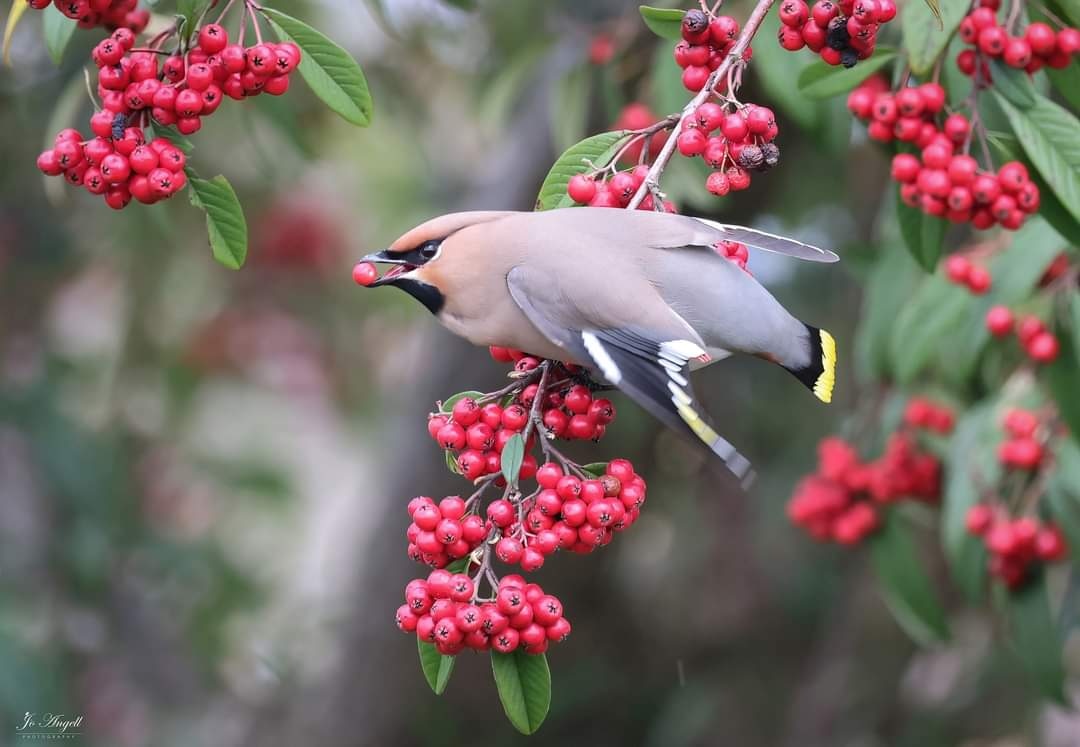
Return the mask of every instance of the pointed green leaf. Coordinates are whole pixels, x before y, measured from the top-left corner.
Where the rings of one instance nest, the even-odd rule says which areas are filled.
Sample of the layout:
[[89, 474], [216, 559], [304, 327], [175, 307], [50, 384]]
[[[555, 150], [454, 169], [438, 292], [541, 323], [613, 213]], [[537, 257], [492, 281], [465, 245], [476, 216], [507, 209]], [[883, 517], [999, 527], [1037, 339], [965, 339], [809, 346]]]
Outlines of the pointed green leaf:
[[549, 710], [551, 695], [551, 681], [549, 669], [545, 654], [531, 655], [519, 649], [508, 655], [491, 651], [492, 668], [499, 697], [508, 718], [515, 728], [523, 734], [532, 734], [540, 727]]
[[916, 75], [923, 76], [932, 70], [936, 61], [945, 49], [951, 36], [967, 12], [968, 6], [963, 2], [950, 0], [938, 9], [932, 8], [928, 3], [914, 1], [905, 3], [901, 10], [901, 26], [904, 43], [908, 53], [911, 69]]
[[806, 66], [799, 74], [797, 84], [800, 93], [809, 99], [820, 99], [835, 96], [849, 92], [859, 84], [895, 60], [897, 56], [896, 50], [886, 47], [879, 47], [872, 56], [851, 68], [829, 65], [821, 60]]
[[907, 205], [900, 199], [898, 190], [897, 195], [897, 217], [902, 236], [911, 254], [919, 265], [927, 272], [933, 272], [940, 258], [943, 248], [945, 234], [949, 224], [943, 219], [923, 213], [922, 211]]
[[983, 484], [996, 484], [1000, 470], [993, 447], [997, 429], [993, 420], [994, 407], [991, 402], [972, 409], [958, 422], [950, 448], [948, 463], [950, 467], [944, 489], [941, 520], [941, 540], [953, 579], [970, 600], [977, 600], [981, 595], [986, 576], [987, 558], [982, 541], [967, 531], [966, 518], [969, 508], [981, 500], [976, 480]]
[[1030, 76], [1025, 72], [1009, 66], [995, 59], [990, 61], [991, 74], [994, 84], [994, 89], [1016, 106], [1023, 109], [1029, 108], [1035, 104], [1035, 90], [1031, 82]]
[[370, 123], [373, 111], [373, 104], [366, 80], [360, 66], [351, 55], [323, 34], [305, 23], [282, 12], [265, 7], [262, 12], [268, 18], [282, 40], [293, 40], [302, 50], [302, 59], [298, 69], [314, 93], [331, 109], [348, 121], [359, 126], [366, 126]]
[[1009, 626], [1009, 638], [1017, 655], [1045, 697], [1062, 704], [1067, 704], [1064, 692], [1064, 671], [1062, 659], [1062, 644], [1060, 632], [1051, 612], [1046, 586], [1041, 577], [1021, 589], [1007, 593], [1005, 604]]
[[1065, 534], [1068, 545], [1072, 550], [1070, 556], [1074, 566], [1080, 566], [1080, 554], [1074, 550], [1080, 547], [1080, 445], [1074, 439], [1059, 439], [1054, 442], [1054, 469], [1045, 492], [1045, 503], [1055, 521]]
[[882, 586], [882, 593], [887, 604], [900, 625], [916, 641], [925, 645], [946, 640], [950, 636], [945, 616], [929, 578], [923, 568], [919, 553], [909, 535], [911, 527], [906, 525], [897, 511], [890, 511], [886, 518], [885, 525], [870, 541], [872, 562]]
[[926, 5], [932, 14], [938, 21], [940, 26], [942, 21], [942, 17], [939, 2], [939, 0], [925, 0]]
[[586, 122], [588, 111], [591, 71], [588, 67], [578, 66], [569, 70], [561, 79], [556, 82], [552, 90], [553, 102], [550, 115], [550, 127], [555, 150], [561, 151], [578, 142], [586, 132]]
[[183, 23], [179, 28], [180, 35], [184, 38], [190, 38], [195, 31], [198, 19], [202, 14], [205, 8], [211, 0], [177, 0], [176, 9], [177, 15], [183, 19]]
[[660, 37], [676, 41], [681, 39], [681, 26], [685, 10], [658, 8], [645, 5], [640, 5], [639, 9], [641, 16], [647, 27]]
[[444, 692], [451, 676], [456, 662], [456, 657], [439, 654], [435, 645], [417, 638], [420, 662], [425, 679], [435, 694], [440, 695]]
[[46, 47], [54, 64], [60, 64], [65, 50], [77, 26], [76, 21], [67, 17], [53, 5], [49, 5], [43, 10], [42, 25], [42, 32]]
[[443, 400], [440, 406], [440, 412], [448, 414], [452, 412], [454, 405], [459, 401], [466, 398], [480, 399], [485, 395], [481, 392], [473, 390], [467, 390], [455, 394]]
[[1045, 68], [1046, 73], [1053, 87], [1074, 110], [1080, 110], [1080, 63], [1074, 60], [1068, 67], [1061, 69]]
[[544, 210], [573, 206], [575, 204], [566, 193], [567, 186], [571, 176], [591, 170], [588, 161], [598, 167], [605, 165], [616, 153], [619, 147], [624, 144], [627, 133], [624, 129], [597, 134], [585, 139], [567, 149], [556, 161], [545, 178], [538, 195], [535, 209]]
[[246, 259], [248, 234], [246, 222], [242, 208], [231, 185], [224, 176], [218, 175], [209, 180], [200, 179], [191, 169], [187, 169], [191, 204], [206, 211], [208, 235], [214, 258], [223, 265], [232, 269], [239, 269]]
[[1080, 130], [1080, 122], [1069, 112], [1043, 96], [1037, 95], [1034, 105], [1024, 111], [1016, 107], [1000, 94], [995, 93], [995, 99], [1005, 113], [1020, 145], [1040, 174], [1075, 220], [1080, 221], [1080, 138], [1075, 136]]
[[1059, 353], [1053, 362], [1044, 365], [1040, 371], [1040, 376], [1057, 403], [1060, 416], [1067, 426], [1074, 439], [1080, 442], [1080, 366], [1080, 306], [1080, 293], [1072, 292], [1068, 296], [1061, 314], [1055, 318], [1054, 330], [1060, 346]]
[[525, 441], [519, 432], [511, 437], [506, 443], [503, 448], [500, 461], [502, 474], [508, 484], [512, 485], [516, 484], [525, 454]]
[[963, 323], [972, 303], [970, 295], [950, 283], [940, 273], [929, 277], [916, 289], [909, 302], [900, 312], [893, 327], [890, 339], [891, 366], [897, 382], [905, 385], [911, 383], [932, 361], [941, 348], [943, 341]]
[[607, 462], [594, 462], [582, 466], [581, 469], [586, 472], [598, 478], [606, 472], [608, 464]]

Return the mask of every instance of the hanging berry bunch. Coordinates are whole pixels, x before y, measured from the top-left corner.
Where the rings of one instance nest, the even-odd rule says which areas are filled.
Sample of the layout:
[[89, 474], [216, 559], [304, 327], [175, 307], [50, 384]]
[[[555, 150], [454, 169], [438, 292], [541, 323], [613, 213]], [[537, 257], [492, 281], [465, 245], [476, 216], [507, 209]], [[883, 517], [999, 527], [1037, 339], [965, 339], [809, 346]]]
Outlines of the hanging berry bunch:
[[[171, 22], [157, 16], [153, 28], [165, 28], [147, 39], [139, 39], [153, 17], [148, 11], [136, 8], [134, 0], [57, 0], [56, 7], [84, 29], [103, 27], [111, 33], [95, 45], [90, 58], [97, 70], [88, 134], [68, 127], [56, 135], [53, 146], [40, 154], [36, 165], [47, 176], [61, 176], [70, 184], [102, 197], [107, 206], [120, 211], [134, 200], [149, 205], [166, 199], [192, 184], [192, 203], [207, 211], [210, 239], [215, 258], [233, 268], [241, 266], [246, 255], [247, 225], [234, 191], [222, 175], [210, 180], [198, 179], [187, 158], [192, 146], [184, 137], [199, 132], [204, 118], [214, 114], [226, 98], [240, 100], [264, 93], [277, 96], [289, 90], [291, 74], [299, 68], [318, 96], [348, 121], [365, 126], [370, 118], [371, 102], [360, 67], [345, 51], [304, 22], [250, 0], [205, 0], [187, 5], [189, 15], [176, 15]], [[43, 8], [50, 3], [30, 0], [30, 7]], [[273, 30], [276, 40], [265, 34]]]
[[1020, 15], [1011, 12], [1004, 25], [998, 22], [999, 0], [981, 0], [961, 22], [958, 29], [959, 37], [970, 47], [957, 54], [956, 63], [961, 72], [976, 79], [978, 85], [986, 87], [993, 83], [989, 60], [999, 60], [1009, 67], [1023, 70], [1031, 74], [1046, 66], [1056, 69], [1065, 69], [1080, 50], [1080, 30], [1061, 24], [1056, 32], [1049, 24], [1041, 22], [1032, 22], [1022, 30], [1018, 28]]
[[981, 538], [989, 555], [989, 573], [1011, 589], [1017, 589], [1037, 575], [1040, 564], [1059, 562], [1067, 557], [1069, 549], [1061, 530], [1054, 522], [1042, 520], [1038, 514], [1045, 481], [1040, 478], [1042, 471], [1049, 468], [1046, 445], [1052, 436], [1055, 425], [1040, 417], [1039, 413], [1021, 409], [1007, 411], [1002, 423], [1006, 438], [998, 447], [997, 457], [1003, 469], [1001, 485], [984, 487], [984, 500], [972, 506], [966, 514], [966, 528], [971, 534]]
[[[968, 223], [981, 231], [997, 225], [1016, 231], [1040, 207], [1040, 193], [1022, 162], [1012, 161], [1002, 164], [996, 172], [985, 170], [970, 153], [974, 137], [986, 138], [981, 122], [973, 123], [960, 112], [946, 116], [939, 128], [935, 121], [945, 105], [945, 90], [934, 82], [890, 91], [882, 77], [874, 76], [852, 91], [848, 98], [848, 108], [860, 119], [869, 120], [868, 135], [882, 142], [901, 141], [919, 149], [919, 155], [903, 152], [893, 156], [891, 175], [900, 185], [900, 195], [904, 203], [931, 216], [943, 217], [954, 223]], [[989, 150], [984, 148], [984, 165], [991, 167]]]
[[787, 507], [788, 518], [816, 539], [846, 545], [854, 545], [871, 535], [882, 525], [881, 514], [888, 506], [904, 500], [936, 503], [940, 496], [941, 468], [939, 460], [919, 446], [919, 431], [948, 434], [953, 428], [953, 414], [948, 407], [917, 397], [910, 402], [905, 412], [904, 426], [890, 437], [883, 455], [872, 462], [863, 462], [854, 446], [839, 437], [826, 438], [818, 447], [818, 470], [799, 484]]
[[782, 25], [778, 32], [778, 42], [785, 50], [794, 51], [807, 47], [829, 65], [841, 65], [849, 69], [873, 54], [880, 27], [896, 17], [897, 9], [893, 0], [841, 0], [838, 4], [827, 0], [819, 0], [811, 7], [803, 0], [782, 0], [777, 9]]
[[53, 4], [65, 16], [76, 21], [79, 28], [86, 29], [102, 27], [111, 32], [124, 27], [135, 34], [143, 33], [150, 20], [150, 12], [145, 9], [137, 8], [137, 0], [25, 0], [31, 9], [42, 10]]

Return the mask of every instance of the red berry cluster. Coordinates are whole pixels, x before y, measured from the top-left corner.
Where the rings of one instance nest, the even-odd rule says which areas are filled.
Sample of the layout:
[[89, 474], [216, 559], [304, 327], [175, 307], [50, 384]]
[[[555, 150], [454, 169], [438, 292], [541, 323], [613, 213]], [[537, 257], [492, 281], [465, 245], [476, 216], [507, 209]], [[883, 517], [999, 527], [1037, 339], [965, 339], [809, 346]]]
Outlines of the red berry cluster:
[[872, 54], [880, 26], [896, 17], [897, 9], [893, 0], [841, 0], [838, 4], [827, 0], [817, 0], [811, 9], [803, 0], [782, 0], [778, 13], [782, 24], [778, 32], [778, 41], [785, 50], [796, 51], [805, 47], [818, 54], [828, 64], [851, 68], [861, 59], [865, 59]]
[[1003, 338], [1015, 332], [1020, 343], [1029, 358], [1040, 363], [1049, 363], [1055, 360], [1059, 354], [1060, 344], [1057, 338], [1038, 317], [1027, 315], [1016, 320], [1012, 311], [1007, 306], [997, 305], [989, 309], [985, 318], [986, 327], [994, 337]]
[[954, 284], [966, 287], [972, 294], [979, 295], [986, 293], [992, 285], [992, 276], [988, 269], [981, 265], [974, 262], [966, 255], [958, 253], [949, 256], [945, 261], [945, 277]]
[[[945, 90], [938, 84], [930, 82], [915, 86], [903, 87], [894, 93], [885, 78], [875, 74], [851, 91], [847, 100], [847, 107], [854, 116], [869, 123], [867, 132], [870, 138], [886, 143], [898, 140], [923, 148], [934, 141], [939, 132], [934, 117], [944, 109], [946, 98]], [[963, 143], [967, 135], [966, 129], [958, 142]], [[953, 136], [960, 134], [953, 131]]]
[[714, 249], [717, 253], [736, 264], [739, 268], [748, 273], [747, 264], [749, 257], [748, 247], [742, 243], [731, 241], [721, 241], [714, 245]]
[[1013, 409], [1006, 414], [1003, 424], [1007, 439], [999, 445], [997, 454], [999, 462], [1007, 468], [1028, 471], [1037, 469], [1043, 462], [1045, 455], [1042, 441], [1037, 437], [1041, 425], [1037, 415], [1027, 410]]
[[174, 194], [186, 185], [183, 152], [159, 139], [147, 145], [143, 128], [151, 118], [160, 125], [175, 125], [178, 131], [188, 136], [201, 128], [201, 118], [217, 110], [224, 94], [238, 100], [264, 91], [278, 96], [288, 89], [289, 75], [300, 62], [300, 48], [292, 42], [273, 44], [260, 43], [247, 48], [229, 43], [226, 29], [213, 22], [198, 29], [198, 44], [184, 56], [170, 55], [158, 69], [158, 49], [135, 49], [135, 33], [123, 26], [96, 45], [91, 55], [99, 70], [97, 90], [103, 105], [89, 120], [94, 139], [86, 142], [74, 129], [60, 132], [53, 150], [40, 154], [37, 167], [49, 176], [64, 173], [69, 183], [84, 185], [92, 194], [104, 194], [107, 204], [118, 210], [126, 206], [132, 198], [149, 205]]
[[978, 70], [978, 80], [985, 85], [992, 81], [987, 59], [999, 59], [1009, 67], [1026, 70], [1030, 75], [1045, 66], [1058, 69], [1067, 67], [1080, 49], [1080, 29], [1066, 27], [1056, 32], [1047, 24], [1039, 22], [1029, 24], [1022, 35], [1012, 35], [1007, 27], [998, 23], [997, 16], [1000, 0], [980, 0], [977, 6], [959, 23], [959, 36], [970, 48], [962, 50], [956, 58], [957, 68], [966, 75], [975, 76]]
[[520, 564], [525, 571], [530, 572], [542, 566], [546, 557], [561, 548], [585, 555], [610, 542], [614, 533], [628, 529], [637, 519], [646, 496], [646, 484], [626, 459], [615, 459], [608, 464], [603, 475], [593, 479], [584, 479], [568, 474], [558, 464], [549, 462], [541, 466], [536, 475], [540, 490], [520, 506], [524, 516], [523, 525], [518, 523], [518, 511], [510, 501], [503, 499], [493, 501], [487, 508], [488, 520], [505, 535], [495, 545], [495, 556], [507, 564]]
[[[977, 161], [969, 155], [955, 152], [956, 141], [945, 134], [939, 134], [921, 151], [921, 159], [906, 153], [897, 154], [892, 160], [892, 177], [901, 183], [900, 193], [905, 204], [920, 209], [927, 214], [945, 218], [956, 223], [970, 223], [976, 229], [984, 230], [996, 224], [1010, 230], [1018, 230], [1029, 216], [1038, 210], [1040, 203], [1039, 189], [1030, 179], [1026, 168], [1021, 162], [1013, 161], [1003, 164], [995, 174], [980, 170]], [[963, 115], [953, 114], [948, 119], [963, 118], [965, 130], [968, 124]], [[965, 283], [976, 293], [978, 284]]]
[[[683, 69], [682, 82], [687, 89], [694, 92], [701, 91], [713, 71], [719, 67], [735, 45], [740, 29], [738, 21], [729, 15], [711, 16], [700, 10], [694, 9], [686, 12], [682, 21], [681, 31], [683, 39], [674, 47], [675, 62]], [[752, 49], [748, 46], [741, 57], [745, 62], [752, 58]]]
[[520, 649], [529, 654], [541, 654], [547, 650], [549, 643], [563, 641], [570, 634], [571, 625], [563, 615], [563, 606], [557, 597], [547, 594], [536, 583], [527, 583], [520, 575], [507, 575], [500, 580], [493, 601], [476, 600], [476, 586], [468, 575], [439, 569], [431, 572], [427, 579], [414, 579], [405, 588], [405, 603], [396, 611], [396, 623], [403, 632], [415, 632], [418, 639], [431, 643], [444, 655], [455, 655], [467, 648], [478, 651], [493, 650], [506, 654]]
[[[455, 465], [460, 474], [471, 481], [486, 475], [501, 472], [501, 452], [506, 444], [513, 436], [522, 432], [529, 421], [529, 410], [519, 403], [511, 403], [504, 407], [497, 402], [491, 402], [481, 405], [470, 396], [456, 401], [449, 413], [431, 414], [428, 421], [428, 433], [444, 450], [456, 452]], [[521, 479], [530, 479], [535, 475], [537, 467], [536, 459], [531, 454], [526, 457], [521, 469]], [[526, 451], [531, 446], [534, 439], [530, 438]]]
[[677, 138], [677, 150], [685, 157], [700, 156], [713, 171], [706, 179], [706, 188], [714, 195], [723, 196], [732, 191], [742, 191], [750, 186], [752, 171], [763, 172], [769, 170], [779, 162], [780, 151], [773, 141], [779, 133], [772, 109], [752, 104], [745, 104], [733, 109], [713, 102], [706, 102], [699, 106], [692, 116], [683, 121], [682, 129]]
[[[600, 207], [623, 208], [627, 207], [638, 188], [642, 185], [649, 170], [648, 166], [641, 164], [629, 170], [617, 171], [608, 175], [605, 170], [588, 174], [575, 174], [568, 182], [567, 192], [571, 199], [580, 204], [586, 204], [592, 207]], [[636, 209], [651, 211], [655, 209], [653, 196], [648, 193]], [[666, 200], [663, 205], [666, 212], [676, 212], [674, 204]]]
[[466, 502], [458, 496], [447, 496], [437, 503], [429, 497], [422, 496], [412, 499], [407, 507], [412, 521], [407, 530], [409, 558], [436, 568], [443, 568], [454, 560], [464, 558], [483, 542], [488, 533], [488, 528], [481, 517], [473, 513], [466, 514]]
[[904, 424], [912, 428], [925, 430], [942, 435], [948, 435], [952, 431], [955, 424], [955, 417], [951, 408], [923, 397], [912, 397], [906, 406], [903, 415]]
[[37, 166], [45, 175], [56, 176], [63, 175], [66, 182], [75, 186], [81, 185], [91, 194], [102, 195], [107, 205], [116, 210], [124, 208], [133, 197], [141, 202], [148, 204], [167, 198], [183, 188], [188, 181], [184, 170], [186, 158], [183, 152], [167, 140], [159, 137], [146, 144], [143, 129], [137, 127], [123, 127], [118, 138], [100, 136], [86, 141], [76, 129], [65, 129], [57, 135], [52, 149], [42, 152], [37, 158]]
[[30, 8], [42, 10], [52, 4], [66, 16], [77, 21], [79, 28], [89, 29], [101, 26], [111, 31], [120, 28], [126, 28], [137, 34], [142, 32], [149, 23], [150, 15], [148, 10], [136, 8], [137, 0], [26, 0]]
[[152, 52], [132, 51], [128, 38], [103, 40], [94, 50], [93, 57], [99, 68], [99, 90], [105, 108], [95, 116], [101, 128], [111, 127], [117, 115], [132, 117], [146, 110], [160, 125], [175, 125], [182, 134], [189, 135], [201, 129], [201, 118], [213, 114], [221, 103], [223, 95], [238, 100], [265, 92], [274, 95], [283, 94], [289, 87], [289, 75], [301, 61], [300, 48], [292, 42], [261, 43], [245, 48], [238, 44], [230, 44], [227, 30], [217, 23], [203, 25], [198, 31], [198, 43], [183, 56], [173, 55], [166, 58], [158, 71], [157, 56]]
[[[825, 439], [818, 447], [818, 470], [799, 484], [787, 507], [788, 518], [819, 541], [831, 541], [844, 545], [855, 545], [880, 527], [880, 512], [885, 505], [907, 498], [935, 502], [940, 494], [940, 462], [932, 455], [919, 450], [913, 432], [901, 431], [890, 436], [884, 455], [872, 462], [863, 463], [853, 445], [837, 437]], [[921, 427], [930, 427], [939, 432], [947, 423], [951, 428], [951, 414], [932, 404], [918, 419]]]
[[1068, 547], [1060, 529], [1054, 524], [1040, 521], [1035, 516], [1012, 517], [1002, 508], [998, 509], [985, 503], [979, 503], [970, 508], [966, 516], [966, 526], [969, 533], [981, 537], [990, 556], [989, 569], [991, 574], [999, 579], [1010, 589], [1018, 588], [1031, 578], [1038, 563], [1050, 563], [1060, 561], [1068, 555]]

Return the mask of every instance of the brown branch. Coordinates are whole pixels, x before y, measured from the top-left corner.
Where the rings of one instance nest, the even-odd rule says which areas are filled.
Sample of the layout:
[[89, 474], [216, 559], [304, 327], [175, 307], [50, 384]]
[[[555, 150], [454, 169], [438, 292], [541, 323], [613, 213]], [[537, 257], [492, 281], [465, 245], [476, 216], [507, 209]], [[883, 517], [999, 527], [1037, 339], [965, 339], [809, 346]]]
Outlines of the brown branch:
[[[723, 80], [733, 65], [743, 65], [742, 56], [752, 40], [773, 4], [776, 0], [759, 0], [743, 28], [734, 46], [719, 67], [711, 73], [702, 89], [685, 106], [679, 118], [679, 124], [675, 128], [675, 133], [680, 132], [684, 121], [693, 115], [694, 111], [712, 95], [718, 82]], [[635, 209], [642, 203], [646, 195], [659, 188], [659, 180], [675, 150], [677, 137], [673, 136], [668, 138], [650, 169], [644, 181], [631, 200], [626, 209]]]

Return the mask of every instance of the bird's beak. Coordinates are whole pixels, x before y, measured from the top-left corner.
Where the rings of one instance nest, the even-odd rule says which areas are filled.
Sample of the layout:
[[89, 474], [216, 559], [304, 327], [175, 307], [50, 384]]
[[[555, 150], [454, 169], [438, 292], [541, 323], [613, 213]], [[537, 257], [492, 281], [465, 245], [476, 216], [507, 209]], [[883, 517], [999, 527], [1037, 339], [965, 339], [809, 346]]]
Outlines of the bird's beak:
[[405, 260], [392, 254], [387, 250], [370, 254], [363, 257], [361, 261], [366, 262], [397, 265], [377, 280], [372, 283], [370, 287], [375, 287], [393, 282], [395, 278], [408, 271], [415, 268]]

